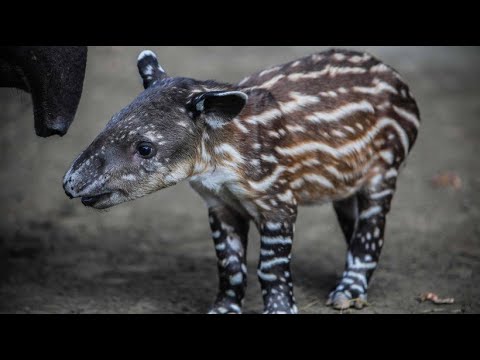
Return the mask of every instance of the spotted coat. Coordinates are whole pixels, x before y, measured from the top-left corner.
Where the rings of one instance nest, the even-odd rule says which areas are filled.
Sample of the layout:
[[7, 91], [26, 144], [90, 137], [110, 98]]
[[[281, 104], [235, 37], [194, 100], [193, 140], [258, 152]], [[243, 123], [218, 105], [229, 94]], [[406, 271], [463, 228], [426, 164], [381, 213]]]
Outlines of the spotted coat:
[[[389, 210], [398, 174], [416, 139], [419, 122], [419, 111], [409, 88], [396, 71], [368, 54], [342, 50], [330, 50], [266, 69], [241, 80], [237, 85], [168, 77], [152, 52], [142, 52], [138, 65], [146, 90], [131, 104], [112, 118], [106, 128], [75, 162], [65, 176], [64, 185], [69, 196], [81, 197], [86, 205], [102, 208], [139, 197], [186, 179], [206, 202], [218, 260], [219, 291], [211, 313], [240, 313], [247, 279], [246, 252], [249, 222], [253, 221], [261, 235], [260, 257], [257, 272], [261, 284], [265, 313], [297, 313], [290, 266], [294, 229], [298, 206], [332, 202], [348, 246], [345, 271], [326, 302], [336, 308], [361, 307], [365, 304], [369, 280], [377, 264], [384, 241], [385, 218]], [[156, 153], [151, 157], [138, 156], [149, 149]], [[97, 164], [91, 165], [98, 156]]]

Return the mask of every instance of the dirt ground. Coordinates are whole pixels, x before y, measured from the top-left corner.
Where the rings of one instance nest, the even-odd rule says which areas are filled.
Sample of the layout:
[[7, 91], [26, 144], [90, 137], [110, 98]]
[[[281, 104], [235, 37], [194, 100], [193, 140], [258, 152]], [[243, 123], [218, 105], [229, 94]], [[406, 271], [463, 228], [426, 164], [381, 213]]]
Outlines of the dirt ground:
[[[70, 163], [104, 126], [113, 114], [132, 100], [142, 89], [136, 67], [136, 56], [144, 47], [90, 47], [83, 95], [75, 121], [66, 137], [44, 139], [34, 136], [31, 102], [27, 95], [13, 89], [0, 89], [0, 212], [0, 313], [205, 313], [213, 300], [217, 286], [216, 261], [205, 208], [199, 196], [184, 183], [141, 199], [101, 212], [86, 208], [78, 201], [69, 200], [62, 191], [61, 180]], [[385, 247], [369, 291], [369, 308], [351, 313], [480, 313], [480, 161], [480, 48], [398, 47], [353, 47], [369, 51], [400, 71], [409, 84], [418, 102], [422, 116], [420, 134], [405, 168], [399, 177], [398, 188], [388, 220]], [[300, 208], [294, 247], [292, 269], [300, 313], [337, 313], [324, 305], [327, 295], [343, 270], [346, 247], [331, 206]], [[325, 47], [153, 47], [168, 74], [235, 82], [253, 71], [318, 51]], [[255, 273], [260, 241], [255, 230], [251, 230], [248, 259], [249, 277], [244, 313], [258, 313], [262, 310], [260, 289]], [[461, 190], [432, 187], [431, 178], [442, 171], [453, 171], [463, 180]], [[456, 298], [453, 305], [437, 305], [417, 302], [416, 297], [425, 290]]]

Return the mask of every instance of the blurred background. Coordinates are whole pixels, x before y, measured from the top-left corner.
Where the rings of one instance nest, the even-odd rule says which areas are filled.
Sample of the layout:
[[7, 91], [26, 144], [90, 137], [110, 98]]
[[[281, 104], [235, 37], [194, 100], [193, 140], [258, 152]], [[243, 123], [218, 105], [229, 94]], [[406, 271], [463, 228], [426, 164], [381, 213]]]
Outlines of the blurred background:
[[[143, 90], [136, 66], [136, 57], [140, 51], [149, 48], [157, 52], [160, 63], [169, 75], [235, 82], [255, 71], [327, 49], [322, 47], [89, 47], [83, 94], [74, 123], [65, 137], [40, 138], [34, 135], [32, 106], [29, 95], [18, 90], [0, 88], [0, 313], [116, 313], [205, 313], [212, 302], [217, 290], [216, 258], [210, 236], [207, 212], [201, 199], [184, 183], [132, 202], [100, 212], [85, 207], [77, 200], [69, 200], [62, 190], [62, 177], [72, 161], [102, 129], [113, 114], [128, 104]], [[409, 85], [420, 107], [422, 122], [418, 139], [400, 176], [390, 215], [387, 219], [386, 240], [379, 266], [373, 278], [369, 292], [369, 306], [362, 313], [468, 313], [480, 311], [480, 160], [480, 47], [355, 47], [350, 49], [365, 50], [397, 69]], [[294, 245], [292, 266], [298, 307], [302, 313], [335, 313], [323, 304], [343, 269], [346, 247], [331, 206], [300, 208]], [[244, 312], [257, 313], [262, 311], [260, 288], [255, 273], [260, 243], [255, 229], [251, 229], [248, 259], [249, 279]], [[454, 305], [439, 305], [418, 302], [417, 297], [425, 292], [433, 292], [442, 297], [454, 297]]]

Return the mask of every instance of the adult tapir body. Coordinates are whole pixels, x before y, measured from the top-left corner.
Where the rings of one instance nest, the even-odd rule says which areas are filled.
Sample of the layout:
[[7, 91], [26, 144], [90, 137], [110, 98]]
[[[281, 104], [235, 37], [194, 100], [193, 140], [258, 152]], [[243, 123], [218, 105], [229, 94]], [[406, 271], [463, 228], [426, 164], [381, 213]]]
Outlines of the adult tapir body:
[[83, 46], [13, 46], [9, 47], [0, 47], [0, 87], [14, 87], [29, 92], [32, 97], [36, 135], [43, 137], [54, 135], [65, 135], [74, 118], [82, 93], [87, 57], [87, 47]]

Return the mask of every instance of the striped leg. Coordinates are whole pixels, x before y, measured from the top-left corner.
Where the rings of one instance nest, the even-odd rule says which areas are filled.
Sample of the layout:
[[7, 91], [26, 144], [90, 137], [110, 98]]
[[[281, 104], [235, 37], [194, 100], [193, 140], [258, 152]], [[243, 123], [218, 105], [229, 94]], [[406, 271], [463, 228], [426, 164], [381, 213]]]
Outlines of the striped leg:
[[[382, 183], [369, 186], [359, 192], [356, 196], [356, 201], [349, 199], [345, 202], [334, 205], [342, 228], [347, 239], [348, 247], [346, 266], [342, 278], [334, 290], [330, 293], [327, 304], [339, 309], [343, 309], [353, 306], [361, 309], [367, 299], [367, 290], [370, 279], [377, 265], [384, 240], [384, 231], [386, 220], [386, 216], [390, 209], [390, 205], [395, 189], [395, 179], [382, 179]], [[350, 215], [357, 214], [356, 218]]]
[[263, 220], [259, 227], [260, 229], [261, 240], [260, 259], [257, 272], [261, 285], [264, 304], [264, 313], [270, 314], [293, 313], [297, 313], [297, 309], [293, 292], [293, 286], [290, 266], [295, 217], [290, 217], [286, 219], [277, 219]]
[[241, 307], [245, 292], [247, 278], [246, 257], [247, 240], [249, 227], [249, 221], [233, 209], [226, 206], [218, 206], [209, 208], [209, 219], [217, 257], [218, 259], [219, 283], [219, 289], [215, 303], [209, 313], [217, 314], [230, 313], [241, 313]]

